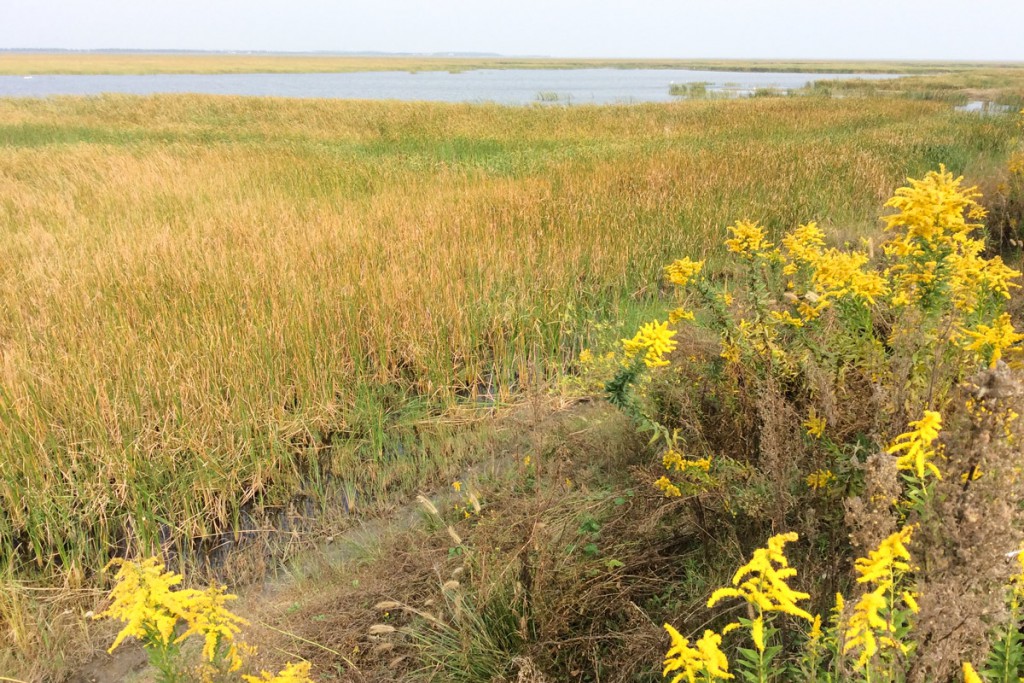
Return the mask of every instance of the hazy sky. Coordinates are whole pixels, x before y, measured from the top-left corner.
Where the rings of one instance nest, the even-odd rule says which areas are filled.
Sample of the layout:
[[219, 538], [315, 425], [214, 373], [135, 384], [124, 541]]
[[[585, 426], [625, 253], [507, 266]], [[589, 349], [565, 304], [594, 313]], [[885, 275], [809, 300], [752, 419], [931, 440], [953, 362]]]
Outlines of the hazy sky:
[[978, 59], [1024, 60], [1024, 0], [567, 0], [182, 0], [0, 0], [0, 48], [99, 48], [426, 52], [465, 51], [528, 55], [615, 57], [852, 58]]

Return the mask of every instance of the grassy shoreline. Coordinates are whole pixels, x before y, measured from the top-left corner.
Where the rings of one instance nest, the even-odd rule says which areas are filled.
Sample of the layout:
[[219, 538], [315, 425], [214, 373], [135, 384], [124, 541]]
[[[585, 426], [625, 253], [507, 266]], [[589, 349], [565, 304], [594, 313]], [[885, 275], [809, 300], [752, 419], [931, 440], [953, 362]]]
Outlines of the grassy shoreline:
[[0, 51], [0, 75], [82, 74], [233, 73], [317, 73], [379, 71], [462, 71], [480, 69], [571, 69], [594, 68], [643, 69], [675, 69], [754, 72], [863, 73], [896, 73], [919, 74], [953, 73], [974, 69], [1024, 69], [1024, 63], [903, 61], [753, 60], [657, 59], [596, 59], [510, 57], [345, 56], [310, 54], [257, 54], [126, 52], [31, 52]]

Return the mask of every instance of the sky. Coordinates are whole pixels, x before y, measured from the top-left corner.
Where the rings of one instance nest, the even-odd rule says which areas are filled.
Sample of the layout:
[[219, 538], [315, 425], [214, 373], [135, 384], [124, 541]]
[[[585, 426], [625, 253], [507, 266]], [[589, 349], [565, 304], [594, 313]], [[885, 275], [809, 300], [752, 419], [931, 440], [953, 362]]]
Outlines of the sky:
[[1024, 0], [565, 0], [187, 0], [0, 0], [0, 48], [149, 49], [288, 51], [478, 52], [563, 57], [909, 59], [1024, 61]]

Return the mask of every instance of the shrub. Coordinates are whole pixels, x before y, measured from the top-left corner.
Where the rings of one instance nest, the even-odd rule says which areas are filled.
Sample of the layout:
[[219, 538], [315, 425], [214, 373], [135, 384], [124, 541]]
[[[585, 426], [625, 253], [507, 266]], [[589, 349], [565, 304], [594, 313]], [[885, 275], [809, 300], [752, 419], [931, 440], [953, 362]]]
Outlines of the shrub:
[[[798, 226], [775, 243], [757, 222], [737, 221], [725, 243], [730, 259], [721, 274], [710, 274], [704, 263], [682, 258], [664, 269], [677, 299], [665, 322], [653, 321], [622, 343], [618, 373], [605, 386], [611, 401], [629, 413], [661, 448], [664, 474], [653, 484], [668, 497], [687, 497], [747, 545], [773, 529], [801, 529], [772, 537], [707, 605], [738, 597], [747, 603], [748, 616], [707, 631], [694, 647], [674, 629], [665, 671], [682, 680], [729, 678], [729, 632], [748, 632], [754, 647], [732, 650], [731, 662], [746, 680], [945, 680], [956, 671], [977, 676], [970, 662], [984, 662], [980, 675], [995, 678], [998, 670], [1013, 680], [1020, 674], [1019, 609], [1005, 556], [1021, 543], [1021, 390], [1012, 370], [1020, 363], [1021, 340], [1004, 308], [1021, 274], [987, 251], [978, 192], [942, 167], [898, 190], [886, 205], [885, 236], [856, 248], [827, 246], [825, 233], [814, 222]], [[798, 547], [811, 574], [823, 577], [814, 596], [787, 585], [798, 574], [782, 550], [801, 535], [811, 542]], [[810, 608], [826, 606], [827, 586], [853, 592], [849, 604], [839, 595], [830, 620]], [[710, 333], [712, 351], [693, 342]], [[990, 598], [1009, 589], [1007, 605]]]

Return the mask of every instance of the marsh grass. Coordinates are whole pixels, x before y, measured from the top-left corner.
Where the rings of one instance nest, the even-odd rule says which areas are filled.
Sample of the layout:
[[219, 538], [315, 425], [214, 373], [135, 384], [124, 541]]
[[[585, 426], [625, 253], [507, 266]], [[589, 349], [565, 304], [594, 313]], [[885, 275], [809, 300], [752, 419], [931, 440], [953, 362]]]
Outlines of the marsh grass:
[[954, 69], [929, 74], [907, 71], [905, 77], [882, 81], [856, 78], [814, 81], [796, 93], [834, 97], [905, 97], [909, 99], [945, 102], [959, 106], [973, 100], [988, 101], [1013, 107], [1024, 106], [1024, 69], [1012, 66], [987, 65], [974, 68]]
[[675, 97], [679, 97], [691, 99], [704, 99], [710, 97], [722, 96], [723, 93], [708, 90], [709, 82], [695, 82], [693, 83], [671, 83], [669, 89], [669, 94]]
[[[904, 178], [943, 163], [967, 174], [1005, 156], [1012, 120], [958, 115], [939, 103], [877, 99], [851, 101], [791, 98], [618, 107], [508, 107], [175, 96], [0, 100], [0, 434], [0, 592], [26, 579], [87, 586], [110, 555], [189, 543], [237, 529], [241, 509], [283, 506], [299, 491], [326, 506], [336, 486], [366, 502], [413, 491], [452, 465], [444, 411], [486, 411], [548, 384], [599, 336], [624, 336], [659, 300], [660, 267], [681, 252], [717, 261], [721, 230], [739, 214], [759, 220], [773, 232], [815, 218], [854, 237], [872, 226], [877, 207]], [[611, 319], [621, 328], [596, 328]]]

